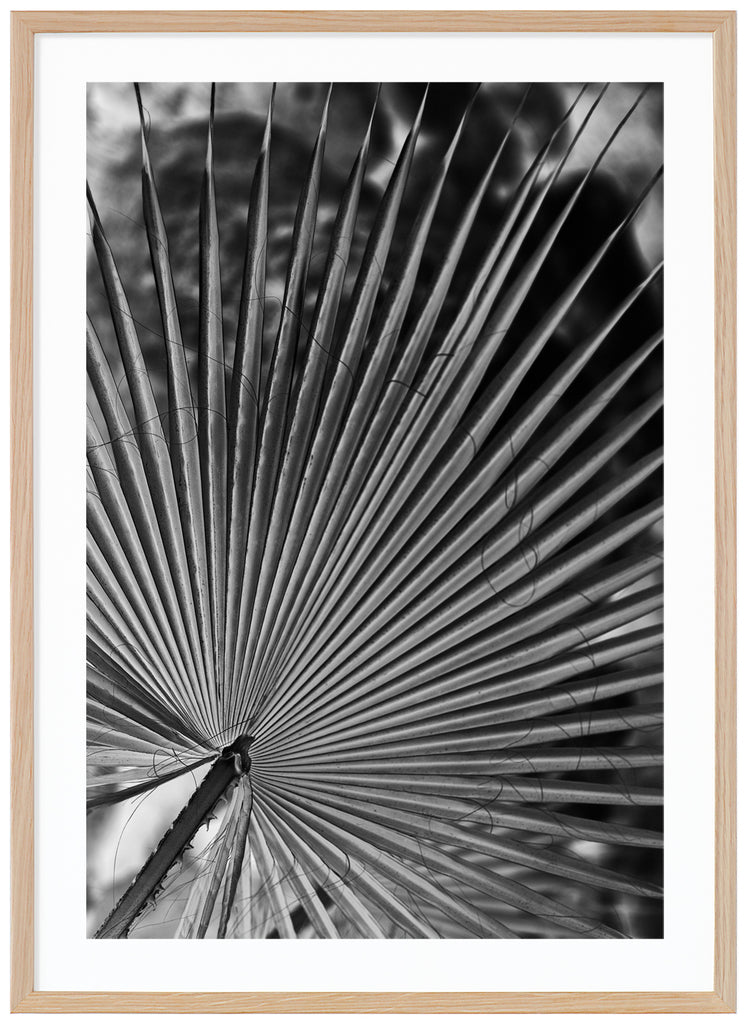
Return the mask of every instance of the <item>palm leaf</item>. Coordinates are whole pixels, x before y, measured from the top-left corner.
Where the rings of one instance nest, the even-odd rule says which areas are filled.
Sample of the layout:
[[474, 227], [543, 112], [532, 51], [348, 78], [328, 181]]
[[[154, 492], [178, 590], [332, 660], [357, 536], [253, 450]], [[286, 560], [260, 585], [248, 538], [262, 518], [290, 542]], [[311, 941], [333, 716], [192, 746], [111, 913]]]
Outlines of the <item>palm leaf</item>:
[[[275, 87], [257, 136], [245, 229], [234, 274], [222, 189], [222, 89], [210, 88], [199, 167], [195, 325], [183, 293], [183, 252], [172, 243], [170, 176], [158, 163], [160, 124], [148, 122], [148, 93], [137, 88], [143, 217], [159, 324], [160, 351], [145, 341], [129, 270], [119, 268], [109, 231], [88, 189], [92, 244], [104, 305], [92, 299], [88, 331], [88, 804], [93, 815], [192, 779], [191, 794], [133, 880], [121, 879], [112, 906], [95, 910], [97, 937], [174, 933], [180, 937], [622, 937], [633, 919], [657, 934], [661, 919], [662, 511], [660, 260], [648, 265], [636, 250], [636, 225], [649, 217], [662, 172], [655, 159], [601, 228], [588, 222], [591, 197], [607, 187], [604, 169], [658, 98], [655, 90], [641, 89], [617, 121], [609, 117], [618, 86], [583, 87], [538, 132], [528, 111], [544, 86], [525, 87], [493, 137], [484, 130], [500, 87], [473, 89], [443, 139], [434, 129], [435, 95], [424, 89], [392, 154], [383, 160], [383, 126], [399, 93], [388, 85], [367, 96], [349, 167], [341, 168], [337, 119], [349, 95], [347, 87], [327, 87], [299, 192], [289, 194]], [[478, 138], [481, 153], [469, 182], [460, 177]], [[273, 320], [267, 296], [282, 279], [280, 315]], [[584, 230], [591, 241], [576, 252], [569, 240]], [[219, 830], [205, 846], [205, 828], [216, 818]], [[287, 197], [280, 221], [275, 190]]]

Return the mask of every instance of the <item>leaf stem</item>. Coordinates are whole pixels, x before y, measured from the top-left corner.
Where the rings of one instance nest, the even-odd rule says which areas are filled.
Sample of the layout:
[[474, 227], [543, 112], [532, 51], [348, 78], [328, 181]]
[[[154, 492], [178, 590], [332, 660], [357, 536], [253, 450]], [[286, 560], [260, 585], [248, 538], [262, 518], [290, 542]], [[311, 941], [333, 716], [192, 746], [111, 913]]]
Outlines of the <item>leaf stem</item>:
[[253, 738], [242, 735], [221, 752], [200, 784], [176, 818], [140, 871], [96, 933], [94, 938], [125, 938], [131, 926], [148, 902], [155, 897], [167, 873], [189, 844], [221, 798], [238, 779], [249, 772], [251, 763], [248, 751]]

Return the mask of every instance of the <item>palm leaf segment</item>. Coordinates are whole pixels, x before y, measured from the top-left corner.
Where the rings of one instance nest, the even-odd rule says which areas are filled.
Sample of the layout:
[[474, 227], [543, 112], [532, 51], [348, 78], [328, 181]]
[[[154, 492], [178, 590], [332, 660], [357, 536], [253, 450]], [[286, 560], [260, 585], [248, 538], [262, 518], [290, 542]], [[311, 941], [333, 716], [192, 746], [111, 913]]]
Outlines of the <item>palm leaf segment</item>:
[[[659, 467], [657, 364], [661, 330], [639, 336], [638, 308], [657, 294], [658, 264], [595, 315], [570, 350], [557, 341], [626, 237], [660, 176], [659, 170], [599, 245], [539, 304], [533, 287], [609, 152], [622, 144], [643, 97], [609, 131], [582, 175], [563, 175], [605, 109], [606, 88], [584, 89], [506, 194], [502, 213], [475, 257], [464, 256], [528, 94], [492, 150], [435, 260], [428, 249], [442, 192], [470, 121], [469, 106], [427, 184], [404, 242], [405, 203], [427, 95], [400, 149], [368, 236], [357, 237], [371, 138], [371, 122], [343, 189], [316, 294], [308, 286], [328, 125], [329, 94], [295, 216], [282, 307], [268, 367], [262, 367], [272, 140], [272, 100], [251, 186], [243, 282], [233, 359], [226, 361], [213, 156], [213, 92], [200, 208], [199, 345], [196, 367], [183, 341], [169, 251], [140, 97], [143, 211], [163, 332], [167, 401], [163, 408], [100, 215], [89, 191], [92, 241], [118, 344], [108, 350], [88, 324], [88, 623], [89, 805], [98, 807], [138, 796], [181, 774], [210, 766], [195, 793], [97, 934], [134, 935], [160, 892], [173, 892], [180, 936], [616, 936], [635, 932], [637, 918], [661, 893], [641, 867], [659, 846], [661, 630]], [[218, 833], [185, 885], [182, 859], [197, 831], [218, 814]], [[365, 245], [354, 274], [350, 269], [354, 239]], [[587, 372], [607, 346], [605, 371]]]

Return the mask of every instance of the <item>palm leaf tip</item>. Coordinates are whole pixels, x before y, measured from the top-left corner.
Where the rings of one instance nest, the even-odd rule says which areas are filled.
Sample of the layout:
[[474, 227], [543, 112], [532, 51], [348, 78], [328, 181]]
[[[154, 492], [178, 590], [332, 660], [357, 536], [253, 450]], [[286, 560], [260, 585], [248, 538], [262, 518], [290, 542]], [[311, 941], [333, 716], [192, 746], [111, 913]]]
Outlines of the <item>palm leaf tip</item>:
[[[92, 152], [133, 154], [142, 211], [120, 226], [109, 208], [114, 166], [91, 161], [87, 477], [87, 643], [91, 933], [102, 938], [653, 937], [662, 931], [662, 260], [641, 255], [640, 239], [661, 233], [661, 90], [658, 86], [423, 85], [263, 87], [225, 84], [184, 88], [135, 85], [136, 139], [111, 118], [91, 120]], [[119, 86], [95, 86], [91, 110], [117, 100]]]

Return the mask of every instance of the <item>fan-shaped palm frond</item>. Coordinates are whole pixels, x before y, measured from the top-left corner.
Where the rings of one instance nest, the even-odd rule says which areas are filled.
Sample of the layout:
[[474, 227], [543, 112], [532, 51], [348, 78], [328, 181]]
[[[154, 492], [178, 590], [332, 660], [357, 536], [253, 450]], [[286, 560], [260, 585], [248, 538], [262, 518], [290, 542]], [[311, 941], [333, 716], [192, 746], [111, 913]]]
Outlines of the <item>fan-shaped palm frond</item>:
[[[153, 282], [118, 260], [104, 212], [87, 193], [98, 281], [92, 285], [88, 331], [88, 755], [91, 822], [184, 776], [192, 792], [132, 882], [121, 878], [115, 907], [98, 909], [98, 937], [173, 933], [181, 937], [612, 937], [659, 933], [661, 688], [661, 262], [640, 255], [640, 225], [657, 221], [658, 159], [640, 153], [634, 185], [618, 186], [609, 171], [636, 144], [638, 119], [656, 117], [657, 95], [622, 87], [435, 89], [355, 89], [357, 151], [350, 150], [351, 118], [339, 127], [336, 100], [347, 88], [325, 90], [305, 175], [295, 167], [301, 143], [275, 122], [273, 89], [264, 122], [244, 126], [259, 146], [245, 174], [248, 211], [242, 249], [226, 260], [219, 152], [227, 143], [211, 90], [199, 203], [197, 303], [185, 283], [190, 202], [163, 189], [154, 148], [160, 131], [139, 91], [142, 209]], [[141, 322], [148, 302], [161, 311], [156, 331]], [[569, 98], [551, 124], [547, 114], [561, 95]]]

